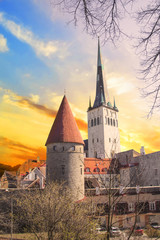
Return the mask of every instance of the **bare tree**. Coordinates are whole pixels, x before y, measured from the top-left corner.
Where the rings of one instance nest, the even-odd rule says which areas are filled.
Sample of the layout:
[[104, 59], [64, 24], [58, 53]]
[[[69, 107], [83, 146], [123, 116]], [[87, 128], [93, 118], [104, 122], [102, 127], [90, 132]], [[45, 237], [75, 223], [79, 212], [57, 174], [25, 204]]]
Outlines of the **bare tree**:
[[93, 221], [89, 217], [88, 207], [84, 207], [83, 203], [78, 203], [74, 202], [70, 193], [69, 189], [64, 188], [64, 183], [60, 185], [56, 183], [48, 184], [45, 189], [41, 190], [34, 190], [27, 192], [22, 193], [20, 199], [18, 196], [17, 202], [19, 209], [17, 212], [17, 220], [23, 223], [25, 228], [27, 232], [31, 232], [35, 235], [36, 239], [45, 239], [46, 237], [50, 240], [55, 239], [60, 239], [64, 240], [73, 239], [95, 239], [95, 235], [92, 229], [94, 229], [94, 225]]
[[139, 24], [141, 24], [141, 33], [138, 47], [139, 53], [141, 57], [141, 63], [142, 69], [141, 71], [142, 75], [142, 79], [145, 80], [145, 86], [143, 89], [143, 93], [145, 97], [151, 97], [152, 99], [151, 103], [152, 102], [150, 110], [150, 111], [148, 115], [149, 118], [152, 114], [154, 109], [160, 107], [160, 52], [160, 4], [158, 1], [154, 1], [153, 0], [152, 5], [148, 5], [145, 9], [143, 9], [138, 13], [137, 18]]

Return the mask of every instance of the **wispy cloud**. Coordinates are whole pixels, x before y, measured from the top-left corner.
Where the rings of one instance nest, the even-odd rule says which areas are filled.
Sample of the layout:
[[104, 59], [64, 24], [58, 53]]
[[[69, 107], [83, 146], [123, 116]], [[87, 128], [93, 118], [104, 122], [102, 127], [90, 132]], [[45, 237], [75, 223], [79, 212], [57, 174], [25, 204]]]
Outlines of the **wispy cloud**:
[[28, 145], [25, 145], [20, 142], [1, 136], [0, 137], [0, 147], [2, 147], [6, 149], [5, 153], [5, 157], [6, 159], [5, 163], [8, 162], [7, 160], [9, 159], [9, 164], [14, 165], [15, 165], [18, 163], [22, 163], [22, 162], [27, 160], [28, 159], [36, 159], [38, 155], [40, 158], [41, 159], [45, 159], [46, 157], [46, 151], [44, 147], [43, 148], [41, 147], [34, 148]]
[[2, 12], [0, 12], [0, 24], [18, 39], [21, 41], [26, 43], [31, 46], [38, 56], [42, 56], [47, 57], [54, 56], [52, 55], [57, 54], [60, 58], [63, 57], [61, 53], [62, 53], [62, 49], [66, 48], [65, 42], [60, 44], [58, 41], [44, 41], [37, 36], [29, 29], [25, 27], [21, 24], [18, 24], [15, 22], [6, 18], [5, 14]]
[[0, 52], [7, 52], [9, 49], [7, 45], [7, 40], [1, 33], [0, 36]]
[[[41, 114], [47, 115], [49, 117], [55, 118], [56, 114], [57, 114], [57, 110], [49, 108], [46, 106], [41, 104], [35, 103], [35, 98], [39, 100], [39, 99], [38, 95], [33, 95], [33, 93], [31, 98], [22, 96], [20, 96], [16, 94], [10, 90], [1, 88], [0, 90], [5, 92], [5, 94], [3, 96], [3, 100], [8, 103], [11, 104], [18, 106], [18, 107], [31, 109], [35, 111], [37, 111]], [[87, 131], [87, 123], [83, 120], [79, 118], [76, 117], [75, 119], [80, 130], [85, 131]]]

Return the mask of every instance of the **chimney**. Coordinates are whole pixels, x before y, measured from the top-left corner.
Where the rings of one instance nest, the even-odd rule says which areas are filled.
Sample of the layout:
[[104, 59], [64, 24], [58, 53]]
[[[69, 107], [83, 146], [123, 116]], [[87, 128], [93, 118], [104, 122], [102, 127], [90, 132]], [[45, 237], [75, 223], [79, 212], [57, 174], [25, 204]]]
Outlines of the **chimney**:
[[141, 155], [145, 155], [144, 145], [143, 147], [142, 145], [140, 151]]

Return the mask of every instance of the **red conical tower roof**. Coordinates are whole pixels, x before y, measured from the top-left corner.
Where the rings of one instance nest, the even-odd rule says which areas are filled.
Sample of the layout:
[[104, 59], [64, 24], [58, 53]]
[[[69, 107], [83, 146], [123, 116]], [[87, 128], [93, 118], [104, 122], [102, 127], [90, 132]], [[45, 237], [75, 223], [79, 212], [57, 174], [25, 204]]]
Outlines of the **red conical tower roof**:
[[70, 142], [84, 144], [84, 143], [79, 130], [76, 122], [71, 110], [68, 102], [66, 96], [64, 96], [61, 104], [56, 117], [49, 134], [46, 144], [47, 145], [51, 143], [64, 142]]

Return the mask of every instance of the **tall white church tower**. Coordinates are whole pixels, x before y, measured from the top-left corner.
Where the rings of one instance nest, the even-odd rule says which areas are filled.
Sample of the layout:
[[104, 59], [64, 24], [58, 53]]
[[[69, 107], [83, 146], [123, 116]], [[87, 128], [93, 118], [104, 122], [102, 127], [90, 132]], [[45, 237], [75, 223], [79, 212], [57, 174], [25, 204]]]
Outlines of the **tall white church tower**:
[[118, 108], [116, 107], [115, 100], [113, 106], [112, 106], [110, 102], [108, 93], [105, 82], [103, 79], [102, 65], [101, 60], [100, 48], [99, 39], [98, 40], [98, 47], [97, 70], [96, 94], [93, 107], [91, 106], [91, 102], [90, 100], [88, 111], [88, 157], [106, 158], [110, 158], [114, 157], [116, 153], [120, 152], [120, 141], [118, 125]]

